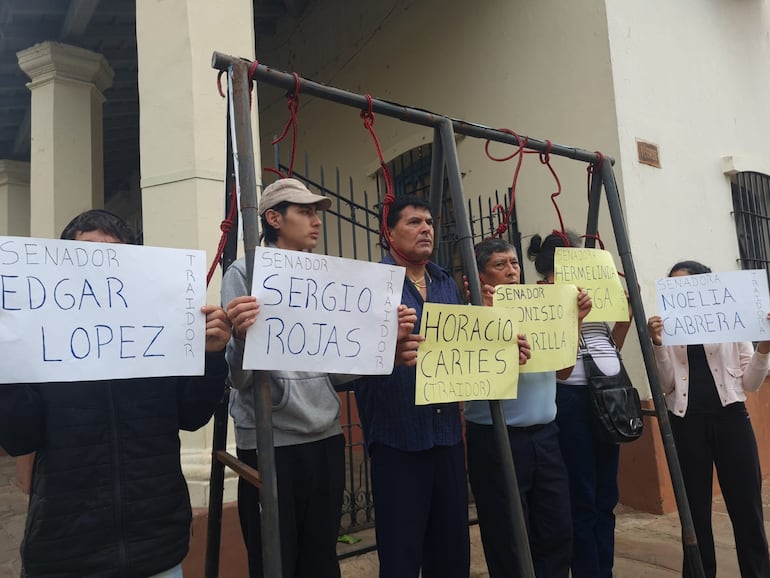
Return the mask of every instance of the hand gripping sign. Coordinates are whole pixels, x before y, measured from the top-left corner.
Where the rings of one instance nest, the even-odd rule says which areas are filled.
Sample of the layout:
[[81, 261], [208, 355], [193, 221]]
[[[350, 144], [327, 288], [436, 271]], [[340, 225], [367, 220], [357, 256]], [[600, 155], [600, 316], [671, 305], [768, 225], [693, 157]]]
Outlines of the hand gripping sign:
[[201, 251], [145, 247], [119, 244], [8, 237], [0, 238], [0, 383], [28, 383], [81, 381], [179, 375], [203, 375], [205, 359], [205, 317], [199, 310], [205, 302], [205, 253]]
[[288, 370], [366, 375], [373, 374], [390, 374], [393, 368], [398, 325], [397, 307], [400, 303], [405, 271], [403, 267], [258, 246], [255, 253], [252, 293], [261, 305], [256, 323], [247, 330], [243, 364], [244, 369], [267, 370]]

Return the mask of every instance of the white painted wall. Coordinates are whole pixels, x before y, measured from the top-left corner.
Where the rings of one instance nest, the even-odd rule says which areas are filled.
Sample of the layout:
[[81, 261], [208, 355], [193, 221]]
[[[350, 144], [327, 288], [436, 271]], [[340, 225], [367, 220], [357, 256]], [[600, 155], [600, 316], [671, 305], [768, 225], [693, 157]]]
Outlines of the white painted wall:
[[[364, 93], [494, 127], [507, 127], [531, 136], [616, 155], [618, 150], [604, 4], [602, 0], [582, 2], [488, 0], [471, 4], [461, 0], [389, 0], [377, 3], [342, 0], [332, 3], [312, 2], [299, 23], [290, 22], [273, 37], [257, 39], [256, 57], [265, 64], [355, 92]], [[355, 110], [303, 96], [299, 114], [298, 158], [308, 150], [312, 165], [338, 166], [355, 180], [356, 189], [375, 190], [371, 174], [377, 167], [375, 150]], [[548, 196], [556, 189], [550, 176], [534, 156], [529, 156], [522, 170], [517, 194], [522, 234], [545, 233], [559, 225]], [[512, 181], [514, 163], [493, 163], [485, 158], [482, 142], [468, 137], [457, 143], [467, 196], [505, 191]], [[586, 216], [585, 165], [556, 158], [554, 164], [565, 186], [561, 204], [568, 226], [583, 230]], [[388, 160], [433, 137], [431, 130], [378, 116], [375, 126]], [[283, 91], [260, 85], [260, 118], [264, 162], [273, 165], [269, 139], [280, 132], [287, 117]], [[605, 217], [602, 228], [610, 238], [612, 229]], [[282, 148], [285, 162], [289, 148], [287, 140]], [[530, 267], [528, 280], [536, 279]]]
[[[622, 184], [635, 266], [640, 280], [647, 316], [656, 314], [654, 280], [664, 276], [675, 262], [686, 259], [700, 260], [716, 271], [740, 269], [729, 178], [723, 174], [722, 157], [731, 156], [751, 159], [742, 170], [767, 170], [770, 153], [770, 116], [766, 110], [770, 95], [770, 5], [767, 0], [744, 1], [652, 0], [637, 2], [607, 0], [607, 17], [616, 104]], [[639, 164], [636, 152], [636, 139], [658, 144], [662, 169]], [[625, 356], [637, 387], [645, 383], [636, 339], [633, 335]]]
[[[636, 265], [651, 297], [653, 279], [664, 276], [675, 261], [690, 258], [703, 261], [715, 270], [731, 270], [739, 268], [729, 180], [722, 172], [721, 157], [728, 155], [750, 156], [767, 162], [770, 157], [770, 116], [766, 107], [770, 97], [770, 5], [767, 0], [741, 1], [649, 0], [644, 2], [607, 0], [607, 8], [620, 146], [625, 153], [621, 160], [629, 223], [633, 234]], [[660, 145], [661, 170], [637, 163], [635, 151], [636, 139], [648, 140]]]
[[[361, 92], [480, 123], [609, 154], [618, 159], [615, 169], [624, 205], [634, 259], [648, 315], [654, 313], [653, 283], [673, 262], [686, 258], [701, 259], [716, 270], [738, 268], [729, 180], [722, 173], [722, 156], [733, 155], [768, 161], [770, 117], [763, 108], [770, 98], [768, 0], [734, 2], [593, 0], [586, 2], [492, 0], [471, 5], [457, 0], [394, 0], [374, 4], [341, 0], [331, 8], [325, 3], [313, 2], [299, 23], [290, 23], [273, 38], [257, 38], [257, 57], [264, 63], [352, 91]], [[309, 151], [313, 163], [341, 167], [362, 188], [374, 189], [370, 174], [376, 167], [375, 152], [354, 111], [302, 97], [298, 151]], [[529, 234], [552, 230], [558, 223], [548, 197], [555, 186], [533, 155], [524, 163], [517, 196], [519, 221], [526, 249]], [[514, 165], [492, 163], [484, 158], [483, 142], [462, 138], [458, 144], [467, 196], [507, 189]], [[585, 225], [585, 166], [559, 158], [553, 162], [565, 186], [561, 204], [567, 226], [580, 231]], [[376, 125], [388, 159], [431, 137], [429, 130], [381, 118]], [[260, 95], [264, 159], [272, 164], [267, 140], [279, 132], [287, 116], [282, 92], [262, 86]], [[659, 144], [663, 169], [641, 165], [637, 162], [636, 138]], [[632, 329], [625, 356], [637, 384], [644, 388], [636, 338]], [[612, 237], [612, 227], [603, 209], [599, 226], [606, 241]], [[528, 281], [536, 278], [527, 264]]]

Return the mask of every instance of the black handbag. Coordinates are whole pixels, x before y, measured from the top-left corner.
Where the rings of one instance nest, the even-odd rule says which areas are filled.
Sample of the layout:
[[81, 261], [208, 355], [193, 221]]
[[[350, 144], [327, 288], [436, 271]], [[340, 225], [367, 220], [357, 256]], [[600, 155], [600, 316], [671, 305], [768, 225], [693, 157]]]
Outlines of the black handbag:
[[[581, 334], [580, 341], [583, 351], [583, 359], [596, 437], [602, 441], [613, 444], [631, 442], [639, 438], [643, 431], [642, 409], [638, 392], [633, 386], [623, 364], [620, 354], [616, 347], [620, 369], [618, 374], [607, 376], [599, 369], [589, 351]], [[615, 345], [608, 327], [609, 341]]]

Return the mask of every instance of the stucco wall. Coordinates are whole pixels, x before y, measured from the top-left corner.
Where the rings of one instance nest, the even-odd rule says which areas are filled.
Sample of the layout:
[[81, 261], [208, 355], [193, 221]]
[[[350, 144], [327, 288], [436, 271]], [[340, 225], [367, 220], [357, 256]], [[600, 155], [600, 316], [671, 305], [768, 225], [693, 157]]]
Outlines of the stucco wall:
[[664, 276], [673, 262], [686, 258], [701, 260], [717, 271], [739, 268], [729, 180], [722, 172], [721, 157], [728, 155], [746, 155], [766, 160], [770, 157], [770, 115], [766, 112], [770, 94], [770, 26], [767, 1], [721, 2], [700, 2], [696, 0], [631, 2], [607, 0], [607, 7], [620, 145], [623, 150], [634, 151], [636, 138], [659, 144], [662, 169], [640, 165], [633, 154], [621, 158], [629, 224], [637, 245], [636, 262], [648, 296], [654, 297], [653, 279]]
[[[526, 135], [618, 155], [604, 5], [602, 1], [567, 3], [556, 0], [533, 2], [494, 0], [471, 4], [457, 0], [400, 0], [372, 3], [343, 0], [333, 4], [312, 2], [295, 30], [292, 22], [271, 38], [257, 38], [257, 59], [266, 64], [332, 85], [494, 127], [507, 127]], [[377, 168], [375, 150], [355, 110], [302, 96], [299, 117], [298, 155], [308, 151], [313, 165], [340, 166], [344, 176], [352, 175], [357, 190], [375, 191], [371, 175]], [[559, 224], [548, 200], [556, 185], [534, 155], [526, 158], [517, 195], [522, 233], [548, 232]], [[507, 190], [513, 176], [514, 163], [493, 163], [484, 157], [483, 142], [468, 137], [457, 142], [467, 196]], [[565, 186], [561, 204], [568, 226], [579, 230], [585, 227], [585, 165], [556, 158], [554, 164]], [[431, 130], [378, 116], [375, 126], [388, 160], [433, 137]], [[272, 165], [269, 139], [279, 133], [287, 116], [283, 92], [260, 85], [260, 120], [264, 163]], [[603, 228], [608, 236], [611, 229], [605, 218]], [[498, 154], [512, 150], [496, 146]], [[288, 145], [282, 148], [286, 159]]]
[[[768, 2], [632, 2], [613, 0], [570, 3], [551, 0], [536, 3], [493, 0], [472, 5], [455, 0], [393, 0], [372, 5], [343, 0], [334, 4], [312, 3], [299, 22], [289, 22], [273, 37], [257, 39], [256, 57], [264, 63], [333, 85], [495, 127], [507, 127], [531, 136], [602, 152], [618, 159], [615, 169], [623, 200], [632, 249], [647, 313], [655, 313], [654, 282], [673, 262], [685, 258], [700, 258], [716, 270], [737, 268], [737, 251], [728, 178], [722, 172], [722, 157], [730, 154], [767, 160], [770, 146], [766, 138], [770, 120], [763, 107], [770, 96], [768, 70]], [[356, 190], [375, 190], [371, 176], [377, 167], [375, 151], [354, 110], [302, 96], [299, 117], [298, 154], [310, 153], [311, 165], [340, 166], [344, 176], [353, 176]], [[549, 231], [559, 224], [548, 197], [556, 186], [534, 155], [526, 159], [517, 190], [518, 216], [525, 249], [532, 233]], [[514, 163], [493, 163], [485, 158], [482, 142], [468, 138], [457, 141], [467, 196], [506, 190], [511, 181]], [[580, 231], [586, 225], [585, 165], [563, 159], [553, 159], [564, 189], [560, 202], [567, 226]], [[431, 138], [431, 130], [380, 117], [375, 124], [388, 160]], [[282, 91], [260, 86], [260, 116], [265, 164], [273, 164], [269, 139], [280, 132], [287, 115]], [[626, 361], [636, 383], [647, 396], [646, 381], [633, 329], [626, 346]], [[663, 169], [641, 165], [637, 160], [636, 139], [658, 143]], [[610, 250], [615, 251], [609, 218], [603, 209], [599, 226]], [[530, 264], [526, 264], [527, 280], [536, 279]]]

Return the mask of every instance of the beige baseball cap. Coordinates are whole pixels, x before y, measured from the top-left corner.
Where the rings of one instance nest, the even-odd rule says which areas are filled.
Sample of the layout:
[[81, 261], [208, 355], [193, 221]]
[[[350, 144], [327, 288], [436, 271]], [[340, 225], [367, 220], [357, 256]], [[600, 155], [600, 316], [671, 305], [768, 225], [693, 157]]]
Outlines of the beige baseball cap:
[[328, 197], [312, 193], [301, 181], [293, 178], [282, 178], [271, 184], [263, 190], [259, 205], [259, 215], [263, 215], [267, 210], [274, 207], [280, 203], [287, 201], [294, 204], [311, 205], [317, 205], [319, 209], [324, 210], [328, 209], [331, 205], [332, 201]]

